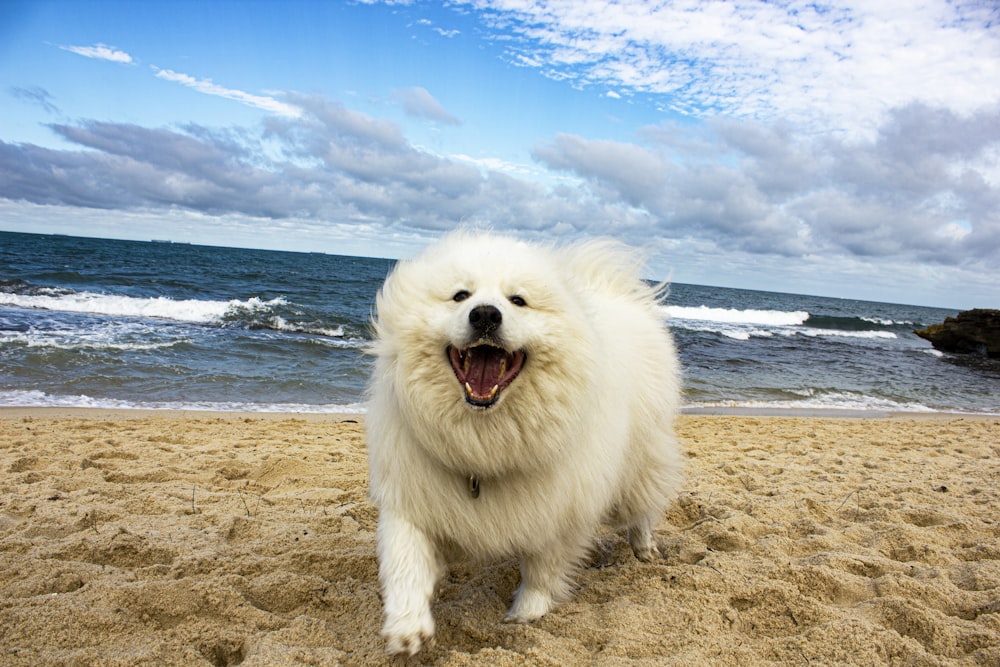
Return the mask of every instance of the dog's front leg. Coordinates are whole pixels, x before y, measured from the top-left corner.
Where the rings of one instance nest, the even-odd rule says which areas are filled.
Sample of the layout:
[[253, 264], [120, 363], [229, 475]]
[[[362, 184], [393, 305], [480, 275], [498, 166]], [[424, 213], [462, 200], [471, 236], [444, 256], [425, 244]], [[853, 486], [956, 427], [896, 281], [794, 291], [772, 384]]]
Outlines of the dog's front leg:
[[414, 655], [424, 646], [432, 646], [435, 626], [430, 607], [430, 602], [442, 571], [441, 561], [436, 548], [424, 533], [410, 522], [392, 512], [384, 511], [380, 513], [377, 533], [379, 564], [379, 578], [382, 586], [385, 620], [382, 635], [386, 642], [386, 651], [394, 655], [403, 654]]

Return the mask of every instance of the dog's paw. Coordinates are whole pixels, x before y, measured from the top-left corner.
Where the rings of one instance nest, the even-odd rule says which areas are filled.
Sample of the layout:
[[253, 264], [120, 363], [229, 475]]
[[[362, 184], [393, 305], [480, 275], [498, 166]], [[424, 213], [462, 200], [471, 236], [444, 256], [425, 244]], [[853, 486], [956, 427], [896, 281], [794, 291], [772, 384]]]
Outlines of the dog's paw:
[[660, 553], [658, 549], [652, 533], [647, 527], [637, 527], [629, 530], [628, 537], [629, 542], [635, 556], [638, 560], [647, 563], [652, 563], [660, 560]]
[[655, 544], [649, 544], [647, 545], [642, 545], [637, 547], [633, 547], [633, 553], [638, 560], [647, 563], [653, 563], [658, 561], [661, 555]]
[[434, 644], [434, 623], [429, 611], [427, 614], [422, 614], [419, 618], [403, 617], [387, 620], [381, 634], [386, 643], [386, 653], [395, 656], [413, 656], [424, 648], [431, 648]]
[[529, 590], [521, 590], [516, 594], [514, 602], [506, 614], [504, 620], [513, 623], [527, 623], [537, 620], [547, 613], [552, 608], [552, 599], [550, 595], [544, 592]]

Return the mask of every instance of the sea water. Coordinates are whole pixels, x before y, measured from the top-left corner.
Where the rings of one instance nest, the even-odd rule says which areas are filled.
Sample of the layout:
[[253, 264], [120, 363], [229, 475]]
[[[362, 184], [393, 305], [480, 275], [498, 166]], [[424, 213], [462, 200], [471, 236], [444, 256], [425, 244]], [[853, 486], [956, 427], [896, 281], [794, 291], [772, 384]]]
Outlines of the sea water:
[[[393, 264], [391, 260], [148, 242], [135, 242], [0, 232], [0, 405], [235, 410], [295, 412], [361, 412], [372, 361], [365, 353], [375, 294]], [[938, 352], [911, 332], [957, 313], [953, 310], [681, 284], [673, 284], [661, 313], [677, 339], [684, 372], [684, 404], [690, 408], [843, 409], [858, 411], [943, 411], [1000, 413], [1000, 363]]]

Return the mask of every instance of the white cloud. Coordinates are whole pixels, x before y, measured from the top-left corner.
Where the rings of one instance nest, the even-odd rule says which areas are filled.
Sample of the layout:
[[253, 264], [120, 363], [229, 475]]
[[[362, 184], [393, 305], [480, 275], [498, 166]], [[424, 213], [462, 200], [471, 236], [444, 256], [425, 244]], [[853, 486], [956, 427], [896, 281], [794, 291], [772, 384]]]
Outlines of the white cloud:
[[398, 89], [393, 91], [393, 95], [402, 105], [406, 113], [411, 116], [422, 117], [452, 125], [461, 125], [461, 120], [447, 111], [425, 88], [417, 86], [405, 89]]
[[131, 64], [134, 62], [132, 57], [127, 53], [118, 49], [102, 44], [97, 44], [93, 46], [60, 46], [61, 49], [72, 52], [85, 57], [98, 59], [125, 64]]
[[839, 130], [872, 135], [890, 110], [916, 101], [968, 114], [1000, 99], [1000, 40], [993, 3], [933, 1], [923, 3], [848, 1], [822, 3], [800, 0], [779, 3], [744, 0], [726, 3], [697, 0], [682, 2], [528, 2], [524, 0], [470, 0], [497, 34], [512, 65], [538, 68], [542, 74], [580, 86], [602, 86], [667, 97], [666, 106], [703, 116], [718, 115], [769, 121], [781, 118], [822, 131]]
[[282, 116], [295, 118], [302, 115], [302, 110], [296, 106], [282, 102], [272, 97], [256, 95], [243, 91], [224, 87], [214, 83], [209, 79], [198, 79], [189, 75], [166, 69], [154, 68], [157, 78], [181, 84], [204, 94], [226, 98]]
[[[302, 112], [300, 117], [269, 115], [260, 128], [211, 129], [191, 124], [182, 129], [148, 128], [128, 123], [89, 121], [48, 126], [76, 147], [58, 151], [24, 143], [0, 143], [0, 171], [13, 177], [0, 182], [0, 200], [114, 213], [184, 210], [207, 217], [244, 216], [271, 228], [284, 224], [319, 229], [328, 221], [428, 236], [462, 223], [488, 225], [530, 236], [609, 234], [638, 245], [660, 244], [665, 266], [675, 265], [688, 280], [710, 284], [738, 279], [762, 287], [841, 285], [855, 266], [868, 277], [843, 285], [843, 294], [882, 287], [892, 276], [939, 273], [946, 282], [906, 280], [890, 300], [948, 302], [935, 294], [997, 295], [994, 277], [1000, 267], [1000, 184], [975, 167], [981, 163], [997, 171], [1000, 140], [1000, 111], [964, 116], [918, 105], [894, 110], [873, 140], [858, 141], [798, 134], [781, 125], [730, 121], [707, 123], [693, 135], [690, 126], [665, 123], [643, 130], [639, 143], [592, 139], [565, 133], [536, 146], [533, 155], [550, 175], [541, 177], [529, 166], [459, 154], [437, 155], [411, 143], [396, 123], [357, 112], [326, 98], [288, 93], [287, 100]], [[719, 270], [727, 264], [734, 267], [728, 279]]]
[[421, 18], [416, 20], [413, 25], [432, 28], [432, 30], [441, 36], [447, 38], [452, 38], [461, 34], [461, 31], [457, 29], [446, 29], [438, 27], [431, 27], [435, 24], [429, 19], [425, 18]]
[[599, 200], [625, 203], [649, 214], [646, 234], [671, 238], [710, 239], [717, 247], [765, 256], [871, 258], [994, 270], [1000, 267], [1000, 183], [989, 177], [998, 169], [995, 148], [1000, 145], [1000, 108], [968, 115], [915, 104], [892, 110], [871, 141], [796, 134], [786, 126], [718, 120], [706, 125], [700, 138], [687, 127], [665, 124], [643, 130], [644, 144], [589, 139], [565, 133], [535, 147], [533, 155], [549, 168], [578, 176]]

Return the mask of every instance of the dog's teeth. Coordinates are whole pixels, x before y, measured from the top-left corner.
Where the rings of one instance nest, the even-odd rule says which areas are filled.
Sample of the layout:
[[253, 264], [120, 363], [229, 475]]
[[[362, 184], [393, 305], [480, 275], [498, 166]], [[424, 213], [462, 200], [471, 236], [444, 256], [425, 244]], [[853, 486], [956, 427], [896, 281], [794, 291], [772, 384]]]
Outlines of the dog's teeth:
[[498, 377], [498, 382], [502, 380], [506, 370], [507, 361], [505, 357], [501, 362]]
[[486, 396], [478, 394], [474, 391], [469, 382], [466, 382], [464, 387], [467, 397], [477, 400], [491, 400], [495, 398], [499, 391], [499, 385], [494, 385]]
[[468, 375], [471, 363], [471, 354], [466, 352], [464, 355], [463, 374]]

